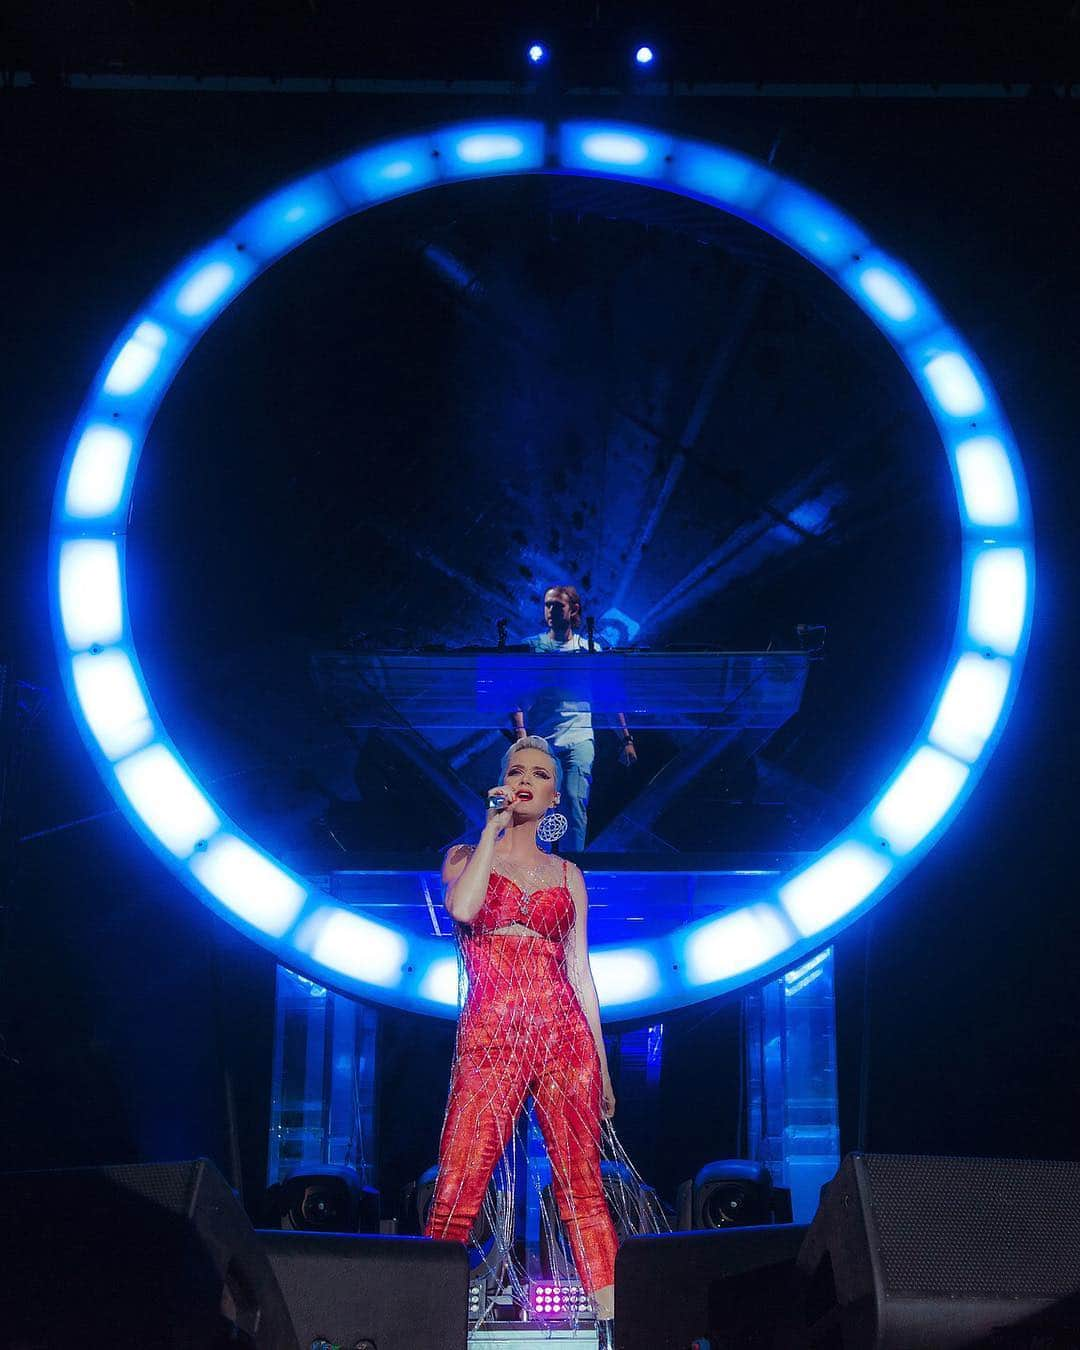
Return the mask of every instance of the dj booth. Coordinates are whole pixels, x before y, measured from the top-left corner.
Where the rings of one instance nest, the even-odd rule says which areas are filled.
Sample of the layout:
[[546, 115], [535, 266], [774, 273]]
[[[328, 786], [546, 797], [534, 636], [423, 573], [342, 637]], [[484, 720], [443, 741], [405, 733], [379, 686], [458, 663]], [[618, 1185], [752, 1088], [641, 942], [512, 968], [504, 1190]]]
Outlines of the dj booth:
[[486, 730], [503, 727], [515, 706], [525, 709], [552, 697], [589, 704], [597, 725], [614, 725], [616, 714], [623, 713], [635, 729], [694, 729], [717, 732], [750, 730], [774, 731], [799, 710], [811, 657], [807, 652], [730, 652], [699, 650], [624, 650], [543, 654], [514, 648], [429, 649], [417, 652], [339, 652], [315, 654], [311, 669], [327, 708], [346, 725], [356, 728], [414, 729], [420, 732]]

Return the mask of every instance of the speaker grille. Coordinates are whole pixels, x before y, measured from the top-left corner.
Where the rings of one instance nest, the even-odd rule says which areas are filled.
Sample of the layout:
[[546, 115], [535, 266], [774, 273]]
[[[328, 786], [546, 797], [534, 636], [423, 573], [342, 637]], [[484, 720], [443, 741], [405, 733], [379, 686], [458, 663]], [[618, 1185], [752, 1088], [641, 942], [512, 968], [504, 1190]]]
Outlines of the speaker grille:
[[1080, 1164], [994, 1159], [867, 1155], [859, 1160], [869, 1183], [869, 1207], [875, 1223], [886, 1297], [935, 1294], [958, 1298], [1059, 1298], [1080, 1288]]
[[192, 1162], [109, 1166], [98, 1169], [99, 1174], [117, 1186], [143, 1198], [161, 1209], [186, 1218], [191, 1217], [197, 1185], [205, 1165], [200, 1159]]

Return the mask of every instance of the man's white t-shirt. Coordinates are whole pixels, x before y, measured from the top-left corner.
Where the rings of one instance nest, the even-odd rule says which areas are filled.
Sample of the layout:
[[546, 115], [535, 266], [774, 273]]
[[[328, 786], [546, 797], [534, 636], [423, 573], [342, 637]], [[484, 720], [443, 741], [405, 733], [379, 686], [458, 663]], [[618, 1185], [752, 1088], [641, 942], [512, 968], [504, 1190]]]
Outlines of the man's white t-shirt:
[[[531, 709], [527, 711], [527, 728], [530, 733], [544, 737], [553, 745], [566, 746], [594, 739], [590, 703], [567, 699], [556, 689], [542, 691]], [[588, 652], [588, 640], [575, 632], [565, 643], [558, 643], [548, 631], [525, 638], [525, 644], [538, 654], [553, 653]], [[602, 650], [601, 642], [594, 640], [594, 651]]]

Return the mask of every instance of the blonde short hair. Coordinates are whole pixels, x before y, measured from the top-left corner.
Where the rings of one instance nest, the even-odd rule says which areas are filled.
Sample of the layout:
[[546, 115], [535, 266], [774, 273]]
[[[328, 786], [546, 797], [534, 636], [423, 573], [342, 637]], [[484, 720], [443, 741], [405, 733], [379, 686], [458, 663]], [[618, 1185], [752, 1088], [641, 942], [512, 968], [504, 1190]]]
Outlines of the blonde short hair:
[[510, 746], [503, 757], [501, 765], [501, 775], [504, 782], [512, 756], [519, 751], [527, 749], [537, 750], [548, 756], [552, 763], [556, 789], [561, 793], [563, 776], [561, 764], [557, 756], [553, 754], [546, 739], [536, 735], [529, 735], [519, 739]]

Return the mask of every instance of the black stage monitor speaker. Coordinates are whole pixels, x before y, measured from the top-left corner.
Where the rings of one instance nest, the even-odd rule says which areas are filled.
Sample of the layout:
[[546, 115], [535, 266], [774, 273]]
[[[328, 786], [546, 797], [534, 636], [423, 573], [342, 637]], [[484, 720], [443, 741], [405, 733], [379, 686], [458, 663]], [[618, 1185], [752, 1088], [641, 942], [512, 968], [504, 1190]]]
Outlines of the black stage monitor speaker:
[[366, 1350], [466, 1350], [469, 1264], [463, 1244], [415, 1237], [381, 1236], [264, 1230], [258, 1233], [286, 1300], [302, 1347], [321, 1341]]
[[827, 1187], [799, 1258], [798, 1334], [791, 1345], [819, 1350], [951, 1350], [955, 1347], [1080, 1347], [1080, 1164], [1013, 1160], [851, 1154]]
[[772, 1350], [786, 1314], [793, 1306], [793, 1285], [796, 1257], [807, 1231], [805, 1225], [786, 1224], [766, 1226], [749, 1226], [628, 1238], [619, 1249], [616, 1264], [616, 1320], [617, 1350], [688, 1350], [694, 1340], [707, 1341], [712, 1350]]
[[297, 1342], [286, 1305], [255, 1232], [236, 1197], [211, 1162], [198, 1160], [189, 1162], [0, 1174], [0, 1227], [6, 1252], [0, 1264], [0, 1346], [7, 1350], [64, 1350], [72, 1346], [167, 1347], [171, 1350], [213, 1350], [217, 1347], [249, 1346], [261, 1350], [296, 1350]]

